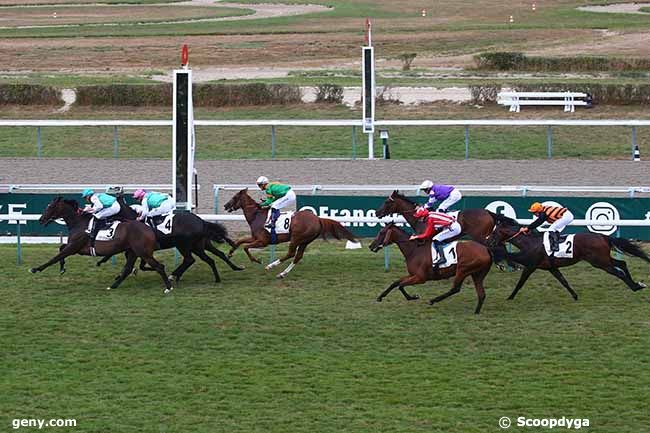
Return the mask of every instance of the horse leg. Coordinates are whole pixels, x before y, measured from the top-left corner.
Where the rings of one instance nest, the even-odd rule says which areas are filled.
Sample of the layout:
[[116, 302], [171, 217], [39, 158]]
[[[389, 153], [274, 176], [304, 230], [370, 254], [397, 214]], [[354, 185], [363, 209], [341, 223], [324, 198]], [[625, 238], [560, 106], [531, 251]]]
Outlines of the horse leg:
[[236, 265], [229, 259], [229, 257], [220, 250], [209, 241], [207, 241], [204, 248], [214, 254], [227, 264], [232, 270], [237, 271], [241, 271], [245, 269]]
[[289, 258], [295, 256], [292, 262], [288, 265], [286, 269], [277, 275], [277, 278], [284, 278], [302, 258], [307, 245], [308, 244], [304, 243], [297, 246], [297, 252], [295, 247], [292, 252], [292, 249], [290, 245], [289, 251], [285, 257], [281, 261], [287, 260]]
[[[627, 277], [630, 281], [634, 282], [633, 278], [630, 273], [626, 263], [625, 261], [612, 258], [612, 261], [615, 266], [622, 269], [625, 273]], [[635, 291], [648, 287], [644, 283], [640, 282], [635, 282], [636, 288], [637, 289], [631, 289]]]
[[479, 314], [483, 304], [486, 296], [485, 293], [485, 288], [483, 284], [484, 280], [486, 276], [489, 271], [489, 266], [488, 269], [472, 274], [471, 276], [473, 280], [478, 300], [477, 306], [475, 310], [475, 314]]
[[[592, 266], [596, 267], [603, 270], [608, 273], [622, 280], [633, 291], [637, 291], [642, 289], [645, 286], [632, 280], [629, 276], [629, 269], [627, 273], [624, 268], [619, 264], [623, 261], [620, 261], [612, 258], [609, 264], [596, 264], [592, 263]], [[626, 267], [626, 263], [624, 266]]]
[[115, 289], [124, 281], [133, 270], [137, 257], [131, 250], [126, 252], [126, 263], [120, 275], [118, 275], [113, 283], [107, 290]]
[[213, 259], [206, 254], [203, 248], [199, 248], [192, 251], [202, 260], [209, 265], [212, 271], [215, 278], [215, 282], [217, 283], [221, 282], [221, 281], [218, 270], [215, 263]]
[[98, 261], [97, 261], [96, 265], [97, 267], [101, 266], [101, 265], [109, 260], [112, 256], [104, 256]]
[[509, 300], [513, 300], [518, 292], [523, 286], [530, 276], [537, 268], [535, 267], [525, 267], [515, 288], [511, 294], [507, 299]]
[[228, 257], [232, 257], [239, 246], [245, 243], [251, 243], [255, 241], [255, 238], [252, 236], [251, 236], [239, 239], [232, 244], [231, 243], [231, 248], [228, 253]]
[[260, 264], [262, 263], [259, 259], [253, 256], [249, 251], [250, 248], [255, 248], [264, 247], [269, 244], [266, 243], [266, 242], [258, 240], [254, 240], [253, 242], [249, 243], [245, 246], [243, 248], [250, 261]]
[[[61, 259], [59, 262], [60, 268], [60, 274], [64, 274], [66, 272], [65, 265], [65, 259]], [[59, 252], [62, 252], [66, 245], [67, 244], [61, 244], [59, 248]]]
[[152, 254], [147, 256], [143, 256], [142, 259], [148, 263], [153, 269], [157, 271], [163, 280], [165, 288], [164, 293], [167, 294], [171, 292], [173, 288], [165, 271], [164, 265], [163, 265], [154, 258]]
[[269, 270], [287, 260], [294, 257], [296, 255], [296, 251], [300, 245], [299, 245], [295, 243], [291, 242], [289, 246], [288, 251], [284, 256], [267, 265], [264, 269]]
[[421, 284], [425, 282], [425, 280], [417, 276], [409, 275], [398, 280], [394, 282], [377, 297], [376, 301], [381, 302], [393, 289], [397, 287], [407, 301], [410, 301], [419, 299], [419, 296], [415, 295], [410, 295], [403, 287], [409, 285]]
[[35, 268], [30, 268], [28, 272], [32, 273], [40, 272], [53, 264], [61, 261], [66, 257], [76, 254], [80, 251], [84, 244], [85, 243], [77, 242], [76, 243], [70, 244], [65, 245], [65, 247], [61, 249], [59, 253], [51, 259], [42, 265]]
[[548, 270], [566, 289], [576, 301], [578, 300], [578, 296], [577, 294], [571, 287], [561, 272], [556, 268], [552, 268]]
[[458, 275], [457, 273], [452, 284], [452, 288], [447, 292], [437, 297], [430, 300], [428, 305], [432, 305], [441, 301], [448, 297], [460, 292], [462, 284], [467, 275]]
[[190, 267], [195, 263], [195, 259], [193, 258], [192, 253], [190, 249], [184, 246], [177, 246], [178, 251], [180, 252], [183, 257], [183, 261], [177, 268], [173, 270], [170, 276], [172, 280], [180, 281], [180, 279], [186, 270]]

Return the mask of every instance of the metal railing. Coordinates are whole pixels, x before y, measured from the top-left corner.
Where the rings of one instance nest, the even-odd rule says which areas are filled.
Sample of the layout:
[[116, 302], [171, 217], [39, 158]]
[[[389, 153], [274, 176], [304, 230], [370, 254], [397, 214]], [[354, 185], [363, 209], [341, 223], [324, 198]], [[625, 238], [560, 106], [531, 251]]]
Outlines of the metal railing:
[[[631, 199], [641, 193], [650, 193], [650, 186], [554, 186], [532, 185], [454, 185], [460, 192], [501, 192], [518, 193], [525, 198], [529, 193], [544, 192], [569, 192], [608, 193], [627, 194]], [[316, 184], [314, 185], [292, 185], [293, 191], [304, 191], [315, 195], [321, 192], [331, 191], [336, 192], [352, 191], [357, 192], [381, 192], [388, 193], [394, 190], [407, 191], [413, 191], [416, 195], [420, 194], [419, 185], [408, 184], [372, 185], [356, 185]], [[219, 211], [219, 196], [221, 191], [238, 191], [245, 188], [256, 189], [258, 185], [252, 184], [213, 184], [213, 209], [215, 213]]]
[[[427, 126], [431, 127], [460, 126], [464, 128], [465, 159], [469, 159], [470, 153], [470, 126], [508, 126], [531, 127], [546, 127], [547, 158], [553, 158], [553, 127], [562, 126], [608, 126], [627, 127], [631, 128], [631, 155], [634, 160], [634, 150], [637, 145], [637, 127], [650, 126], [650, 120], [378, 120], [373, 123], [378, 127], [401, 126]], [[118, 127], [172, 127], [172, 120], [0, 120], [0, 127], [37, 127], [37, 156], [42, 158], [42, 149], [41, 128], [46, 127], [87, 126], [104, 126], [113, 127], [113, 158], [119, 158], [119, 136]], [[362, 126], [362, 120], [339, 119], [341, 120], [194, 120], [194, 126], [221, 127], [271, 127], [271, 159], [275, 158], [277, 145], [276, 128], [280, 126], [303, 127], [323, 126], [328, 127], [352, 127], [352, 160], [357, 158], [357, 128]]]

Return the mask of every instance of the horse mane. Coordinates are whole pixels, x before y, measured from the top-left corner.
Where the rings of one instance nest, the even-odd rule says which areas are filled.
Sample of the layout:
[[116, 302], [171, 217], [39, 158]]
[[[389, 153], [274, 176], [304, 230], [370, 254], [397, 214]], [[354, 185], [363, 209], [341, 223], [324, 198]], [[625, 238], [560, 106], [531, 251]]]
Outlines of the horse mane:
[[397, 198], [398, 198], [407, 202], [414, 206], [417, 206], [417, 203], [414, 202], [406, 196], [398, 191], [399, 190], [394, 190], [392, 194], [393, 195]]
[[490, 211], [490, 213], [497, 223], [499, 223], [514, 226], [520, 226], [522, 225], [515, 220], [504, 215], [495, 213]]
[[64, 203], [65, 203], [70, 206], [71, 206], [75, 209], [79, 209], [79, 205], [77, 201], [73, 199], [63, 199]]

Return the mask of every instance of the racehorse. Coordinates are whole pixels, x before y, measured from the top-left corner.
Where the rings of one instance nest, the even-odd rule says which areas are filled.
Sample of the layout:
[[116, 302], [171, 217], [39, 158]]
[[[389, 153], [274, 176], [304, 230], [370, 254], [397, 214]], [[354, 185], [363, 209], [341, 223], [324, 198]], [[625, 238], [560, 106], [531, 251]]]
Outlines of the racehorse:
[[[216, 282], [221, 281], [217, 268], [213, 259], [206, 254], [205, 249], [216, 255], [229, 265], [232, 270], [239, 271], [244, 270], [235, 264], [221, 251], [212, 244], [212, 240], [221, 243], [225, 242], [234, 247], [234, 241], [229, 238], [225, 227], [218, 223], [207, 222], [191, 212], [185, 212], [174, 215], [171, 234], [160, 236], [158, 249], [166, 249], [176, 247], [183, 257], [183, 262], [172, 272], [171, 277], [178, 281], [184, 273], [195, 261], [193, 253], [210, 266]], [[124, 201], [123, 195], [118, 194], [117, 199], [120, 204], [120, 211], [116, 216], [121, 220], [135, 220], [139, 214]], [[97, 267], [111, 258], [107, 255], [97, 263]], [[153, 270], [145, 267], [145, 262], [141, 261], [140, 270]]]
[[573, 245], [573, 258], [550, 258], [545, 251], [542, 236], [535, 234], [522, 234], [518, 231], [522, 226], [514, 220], [498, 214], [494, 230], [486, 239], [488, 246], [492, 247], [506, 242], [510, 242], [519, 248], [520, 252], [508, 255], [511, 260], [524, 266], [522, 274], [515, 288], [508, 299], [512, 300], [533, 272], [538, 269], [547, 270], [562, 284], [576, 301], [578, 297], [558, 268], [574, 265], [583, 259], [595, 267], [601, 269], [625, 282], [631, 290], [637, 291], [647, 286], [643, 283], [634, 281], [628, 269], [625, 261], [619, 260], [610, 256], [611, 250], [616, 249], [626, 254], [640, 258], [650, 263], [650, 257], [635, 244], [625, 239], [592, 233], [579, 233], [575, 235]]
[[[126, 264], [109, 289], [116, 289], [131, 272], [137, 257], [144, 259], [151, 267], [157, 271], [163, 280], [165, 288], [164, 293], [168, 293], [172, 290], [172, 286], [164, 270], [164, 266], [155, 259], [153, 255], [156, 245], [156, 237], [152, 230], [143, 223], [136, 221], [126, 221], [118, 225], [111, 241], [96, 241], [95, 254], [102, 256], [110, 256], [125, 251], [127, 259]], [[48, 204], [38, 223], [46, 226], [53, 221], [60, 218], [64, 220], [69, 230], [68, 243], [62, 248], [56, 256], [44, 264], [35, 268], [29, 268], [31, 273], [41, 272], [46, 268], [69, 256], [77, 254], [84, 255], [91, 255], [90, 239], [85, 230], [92, 215], [81, 212], [77, 201], [58, 197]]]
[[[289, 233], [277, 235], [276, 243], [290, 242], [287, 254], [283, 257], [267, 265], [265, 269], [269, 270], [294, 256], [292, 263], [276, 277], [284, 278], [302, 258], [306, 248], [309, 244], [319, 237], [325, 238], [329, 235], [339, 240], [343, 238], [357, 243], [354, 235], [338, 222], [331, 219], [321, 218], [309, 211], [300, 211], [293, 214], [289, 228]], [[248, 249], [265, 247], [272, 242], [270, 233], [264, 227], [268, 214], [268, 208], [263, 207], [247, 194], [248, 188], [241, 190], [230, 199], [224, 206], [226, 211], [231, 212], [242, 209], [246, 220], [251, 229], [251, 235], [235, 241], [234, 245], [227, 256], [231, 257], [240, 245], [244, 245], [243, 249], [252, 262], [261, 263], [259, 259], [251, 255]]]
[[[495, 214], [484, 209], [467, 209], [459, 212], [457, 219], [462, 229], [462, 234], [466, 234], [473, 240], [477, 242], [484, 243], [486, 238], [491, 232], [495, 223]], [[425, 224], [423, 220], [414, 217], [414, 213], [418, 205], [394, 189], [392, 194], [386, 199], [382, 205], [376, 212], [376, 216], [381, 218], [394, 213], [401, 214], [416, 232], [421, 232], [425, 229]]]
[[456, 247], [457, 264], [442, 268], [434, 268], [432, 264], [432, 256], [431, 241], [423, 242], [409, 241], [409, 234], [392, 223], [385, 226], [378, 234], [369, 247], [371, 251], [376, 252], [381, 248], [392, 243], [396, 244], [405, 258], [409, 275], [395, 281], [376, 298], [380, 303], [396, 286], [408, 301], [418, 299], [418, 295], [410, 296], [403, 287], [423, 283], [430, 280], [440, 280], [454, 277], [451, 290], [429, 301], [430, 306], [441, 301], [454, 294], [460, 292], [462, 284], [467, 276], [471, 276], [475, 285], [478, 301], [474, 314], [479, 314], [486, 296], [483, 282], [492, 264], [492, 257], [490, 251], [483, 245], [475, 241], [459, 242]]

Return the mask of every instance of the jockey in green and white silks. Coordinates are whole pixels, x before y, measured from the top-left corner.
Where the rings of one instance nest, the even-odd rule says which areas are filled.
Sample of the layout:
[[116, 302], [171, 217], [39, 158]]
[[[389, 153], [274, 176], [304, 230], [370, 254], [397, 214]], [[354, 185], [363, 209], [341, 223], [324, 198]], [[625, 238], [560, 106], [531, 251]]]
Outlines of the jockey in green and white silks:
[[175, 208], [175, 200], [168, 194], [152, 191], [147, 192], [143, 189], [139, 189], [134, 192], [133, 197], [141, 202], [141, 206], [138, 210], [140, 214], [138, 220], [143, 220], [148, 217], [154, 217], [171, 213]]
[[100, 193], [96, 194], [92, 189], [87, 188], [82, 191], [82, 196], [85, 200], [86, 206], [83, 211], [94, 215], [90, 220], [86, 233], [90, 235], [92, 244], [94, 245], [94, 240], [99, 230], [99, 224], [96, 224], [96, 220], [104, 220], [119, 213], [120, 209], [120, 206], [116, 198], [111, 195], [104, 193]]
[[296, 195], [289, 185], [277, 183], [270, 183], [268, 179], [264, 176], [260, 176], [256, 182], [259, 188], [267, 193], [267, 197], [261, 204], [261, 206], [271, 206], [271, 219], [265, 226], [273, 230], [280, 215], [280, 210], [296, 203]]

